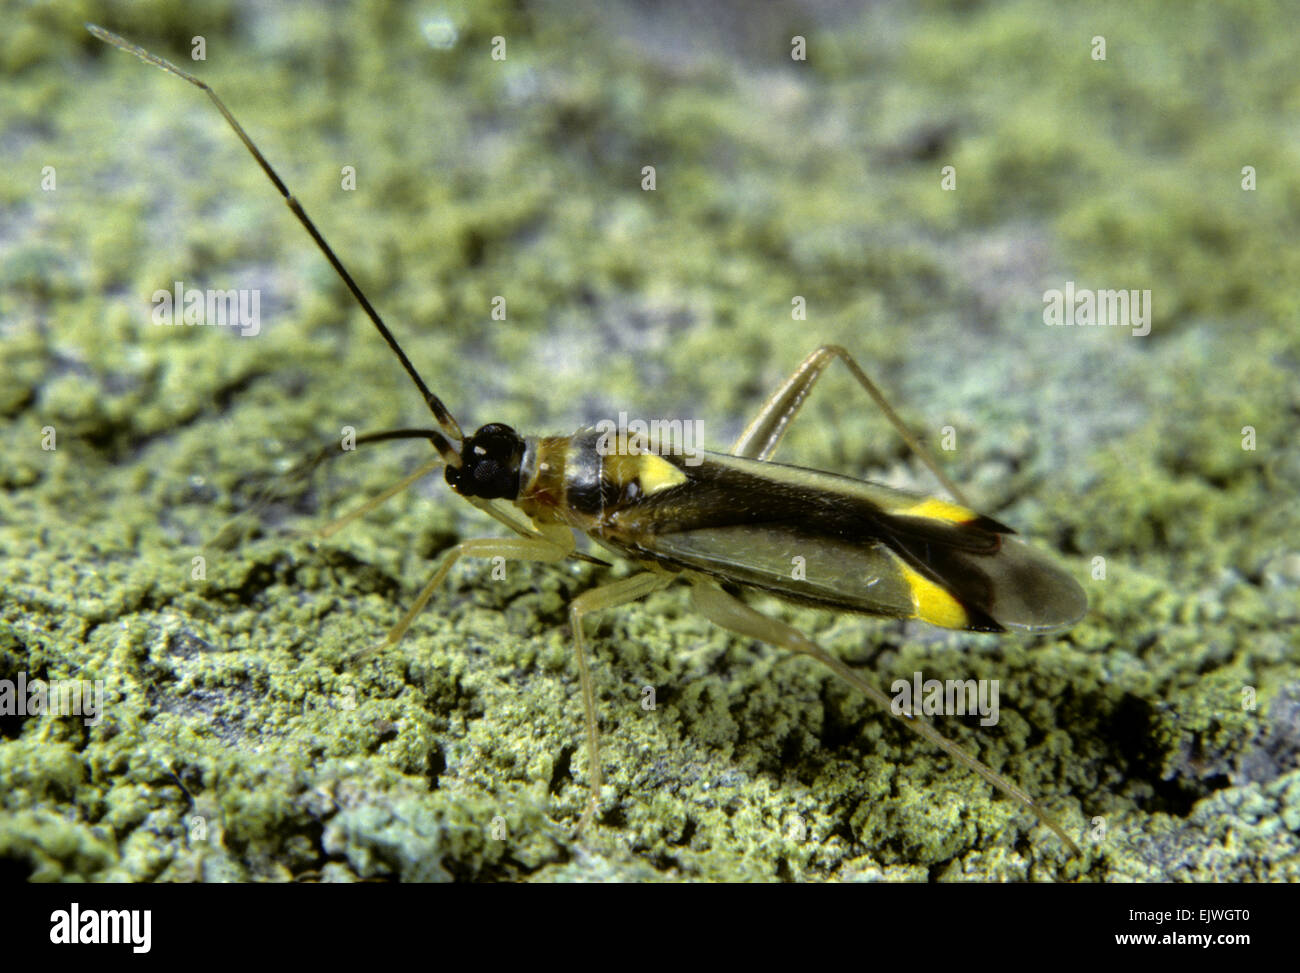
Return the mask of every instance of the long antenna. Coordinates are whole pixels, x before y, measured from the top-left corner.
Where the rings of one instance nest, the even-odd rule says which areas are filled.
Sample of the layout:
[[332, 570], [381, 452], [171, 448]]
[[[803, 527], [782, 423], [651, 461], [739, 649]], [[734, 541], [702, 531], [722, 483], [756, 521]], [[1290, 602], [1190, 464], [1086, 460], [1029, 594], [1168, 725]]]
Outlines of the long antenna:
[[194, 85], [206, 93], [282, 196], [285, 202], [315, 242], [396, 356], [418, 389], [442, 429], [457, 442], [448, 445], [449, 451], [439, 450], [450, 465], [460, 468], [460, 448], [464, 435], [455, 419], [440, 399], [428, 388], [399, 344], [361, 289], [276, 172], [219, 97], [209, 85], [168, 61], [121, 37], [96, 25], [87, 23], [86, 28], [99, 39]]

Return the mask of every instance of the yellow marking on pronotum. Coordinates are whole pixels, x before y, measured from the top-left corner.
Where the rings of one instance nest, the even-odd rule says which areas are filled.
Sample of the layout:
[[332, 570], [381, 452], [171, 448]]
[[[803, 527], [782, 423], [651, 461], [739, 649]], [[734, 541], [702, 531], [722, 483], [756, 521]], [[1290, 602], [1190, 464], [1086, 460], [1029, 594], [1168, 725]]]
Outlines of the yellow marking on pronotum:
[[644, 454], [636, 458], [636, 475], [644, 494], [649, 495], [685, 483], [687, 479], [686, 475], [674, 465], [656, 454]]
[[617, 442], [621, 448], [619, 454], [603, 457], [604, 472], [608, 480], [622, 488], [636, 482], [641, 495], [646, 496], [686, 483], [688, 478], [681, 470], [657, 454], [639, 451], [643, 446], [634, 449], [621, 449], [626, 441], [621, 439]]
[[901, 515], [923, 517], [957, 523], [966, 523], [976, 520], [978, 515], [966, 507], [944, 500], [936, 498], [927, 498], [912, 506], [896, 512]]
[[962, 629], [968, 626], [969, 621], [967, 613], [958, 601], [942, 587], [926, 578], [900, 560], [899, 563], [905, 579], [911, 590], [916, 607], [916, 617], [928, 623], [945, 628]]

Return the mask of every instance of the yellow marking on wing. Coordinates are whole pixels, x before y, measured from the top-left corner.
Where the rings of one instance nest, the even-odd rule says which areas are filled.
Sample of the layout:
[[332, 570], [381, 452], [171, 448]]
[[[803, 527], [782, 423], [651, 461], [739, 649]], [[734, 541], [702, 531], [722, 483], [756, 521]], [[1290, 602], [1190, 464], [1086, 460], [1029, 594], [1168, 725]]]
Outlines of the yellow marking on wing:
[[901, 515], [923, 517], [957, 523], [965, 523], [977, 519], [978, 515], [967, 508], [951, 502], [935, 498], [927, 498], [910, 507], [893, 512]]
[[910, 587], [915, 607], [915, 617], [934, 625], [947, 628], [958, 629], [966, 628], [969, 623], [968, 614], [959, 602], [943, 588], [926, 578], [900, 560], [899, 564], [905, 580]]

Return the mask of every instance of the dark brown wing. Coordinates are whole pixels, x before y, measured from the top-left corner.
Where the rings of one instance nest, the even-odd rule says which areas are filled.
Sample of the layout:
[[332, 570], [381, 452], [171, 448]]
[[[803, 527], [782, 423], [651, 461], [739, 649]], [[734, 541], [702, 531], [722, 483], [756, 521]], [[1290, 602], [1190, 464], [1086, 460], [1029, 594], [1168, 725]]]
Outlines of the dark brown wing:
[[834, 474], [706, 452], [697, 466], [687, 465], [681, 457], [663, 457], [685, 474], [684, 481], [605, 514], [604, 542], [637, 557], [755, 587], [793, 601], [893, 617], [916, 617], [943, 627], [985, 631], [1056, 629], [1072, 624], [1086, 612], [1087, 602], [1081, 585], [1049, 559], [1011, 537], [1012, 529], [957, 505]]

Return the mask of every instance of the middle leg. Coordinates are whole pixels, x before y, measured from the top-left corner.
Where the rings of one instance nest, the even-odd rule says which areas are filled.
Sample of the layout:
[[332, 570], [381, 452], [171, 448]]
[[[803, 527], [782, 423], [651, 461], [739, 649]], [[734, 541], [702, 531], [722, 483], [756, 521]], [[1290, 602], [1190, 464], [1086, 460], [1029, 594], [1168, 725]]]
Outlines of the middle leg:
[[601, 784], [599, 736], [594, 694], [590, 672], [586, 657], [582, 623], [585, 615], [632, 602], [646, 596], [670, 583], [671, 577], [648, 571], [588, 591], [574, 598], [570, 605], [570, 617], [578, 660], [587, 734], [590, 793], [587, 806], [579, 823], [579, 834], [583, 831], [598, 810]]

